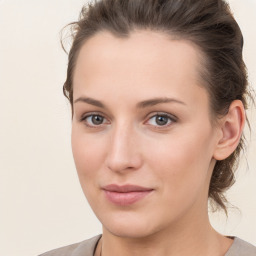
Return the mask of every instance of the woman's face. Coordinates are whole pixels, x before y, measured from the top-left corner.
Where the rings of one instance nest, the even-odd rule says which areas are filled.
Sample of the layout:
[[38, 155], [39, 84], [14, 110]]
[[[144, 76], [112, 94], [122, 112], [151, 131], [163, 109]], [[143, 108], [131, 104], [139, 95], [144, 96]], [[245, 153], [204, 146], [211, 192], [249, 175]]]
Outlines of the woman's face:
[[215, 163], [213, 156], [218, 141], [219, 131], [211, 125], [208, 94], [202, 86], [199, 74], [200, 66], [200, 53], [191, 43], [180, 40], [172, 40], [160, 33], [147, 31], [132, 32], [130, 37], [125, 39], [117, 38], [107, 32], [98, 33], [84, 44], [78, 56], [74, 76], [74, 114], [72, 126], [72, 149], [77, 170], [82, 188], [93, 210], [103, 225], [105, 231], [119, 236], [130, 237], [142, 237], [179, 226], [202, 221], [207, 215], [207, 200], [210, 177]]

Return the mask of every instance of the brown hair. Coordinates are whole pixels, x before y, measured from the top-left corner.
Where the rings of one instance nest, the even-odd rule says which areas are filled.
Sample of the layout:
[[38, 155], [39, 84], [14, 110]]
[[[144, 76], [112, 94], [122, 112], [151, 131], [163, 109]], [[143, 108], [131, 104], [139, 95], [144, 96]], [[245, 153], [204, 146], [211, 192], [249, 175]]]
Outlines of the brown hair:
[[[200, 72], [210, 97], [211, 108], [215, 121], [221, 116], [225, 115], [228, 111], [230, 104], [235, 100], [241, 100], [247, 110], [246, 94], [248, 96], [246, 68], [242, 58], [243, 38], [239, 27], [232, 15], [228, 4], [223, 0], [99, 0], [84, 6], [82, 10], [78, 21], [70, 24], [72, 29], [73, 43], [69, 52], [68, 66], [67, 71], [67, 77], [63, 87], [64, 94], [70, 101], [73, 114], [73, 85], [72, 85], [74, 70], [79, 52], [84, 42], [97, 33], [101, 31], [110, 31], [114, 36], [126, 38], [129, 37], [130, 33], [136, 29], [148, 29], [165, 33], [165, 34], [190, 41], [199, 47], [204, 56], [204, 69]], [[226, 206], [227, 201], [223, 193], [235, 182], [234, 173], [237, 166], [239, 154], [243, 148], [244, 142], [243, 135], [239, 144], [235, 151], [226, 159], [221, 161], [217, 161], [213, 171], [209, 189], [209, 198], [212, 200], [227, 213]]]

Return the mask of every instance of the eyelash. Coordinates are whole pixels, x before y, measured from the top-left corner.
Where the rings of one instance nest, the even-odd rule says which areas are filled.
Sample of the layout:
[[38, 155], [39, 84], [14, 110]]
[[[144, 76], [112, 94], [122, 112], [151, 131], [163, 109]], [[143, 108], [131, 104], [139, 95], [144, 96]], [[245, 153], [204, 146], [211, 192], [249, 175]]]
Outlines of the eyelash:
[[[146, 122], [143, 124], [147, 124], [149, 121], [150, 120], [154, 118], [159, 117], [167, 118], [168, 120], [168, 124], [162, 125], [151, 125], [156, 129], [162, 129], [166, 128], [170, 126], [174, 123], [177, 122], [178, 118], [173, 115], [166, 113], [160, 112], [156, 112], [148, 118]], [[86, 115], [81, 117], [80, 122], [84, 122], [87, 127], [94, 129], [100, 128], [105, 125], [104, 123], [97, 125], [91, 125], [87, 123], [89, 122], [85, 120], [90, 117], [97, 116], [103, 118], [103, 120], [107, 120], [104, 116], [103, 114], [99, 113], [90, 113]], [[148, 125], [150, 125], [149, 123]]]

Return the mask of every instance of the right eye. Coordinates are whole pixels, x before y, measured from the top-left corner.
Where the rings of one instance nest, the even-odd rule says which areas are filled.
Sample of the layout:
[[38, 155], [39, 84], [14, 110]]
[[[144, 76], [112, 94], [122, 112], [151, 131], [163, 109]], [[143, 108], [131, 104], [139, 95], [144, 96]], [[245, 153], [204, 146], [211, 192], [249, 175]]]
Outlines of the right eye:
[[108, 123], [108, 122], [105, 117], [101, 116], [103, 115], [95, 114], [92, 114], [84, 116], [81, 120], [83, 122], [85, 122], [85, 125], [91, 127], [98, 127]]

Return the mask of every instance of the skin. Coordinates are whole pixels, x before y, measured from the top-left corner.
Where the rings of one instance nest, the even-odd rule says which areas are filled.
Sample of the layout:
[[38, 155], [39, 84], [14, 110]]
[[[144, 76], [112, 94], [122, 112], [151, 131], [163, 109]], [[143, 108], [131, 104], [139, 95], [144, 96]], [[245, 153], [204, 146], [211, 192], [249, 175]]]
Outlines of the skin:
[[[102, 255], [136, 255], [161, 255], [177, 256], [224, 255], [233, 241], [217, 233], [210, 225], [207, 211], [208, 191], [210, 179], [216, 160], [223, 160], [234, 151], [239, 141], [244, 123], [244, 110], [241, 101], [235, 101], [231, 104], [229, 113], [219, 121], [218, 125], [212, 126], [209, 104], [209, 96], [199, 76], [201, 53], [191, 42], [170, 39], [166, 35], [150, 31], [135, 31], [126, 39], [117, 38], [108, 32], [100, 32], [88, 40], [82, 47], [78, 57], [74, 74], [74, 114], [72, 124], [72, 149], [78, 174], [83, 191], [94, 212], [103, 225], [103, 235], [96, 252], [98, 256], [102, 247]], [[127, 206], [116, 205], [107, 200], [102, 187], [110, 184], [133, 184], [153, 189], [149, 195], [135, 203]], [[140, 103], [157, 98], [166, 101], [155, 104], [144, 104]], [[155, 115], [161, 115], [166, 123], [158, 123]], [[95, 115], [98, 116], [99, 123], [95, 122]], [[173, 99], [167, 102], [166, 98]]]

